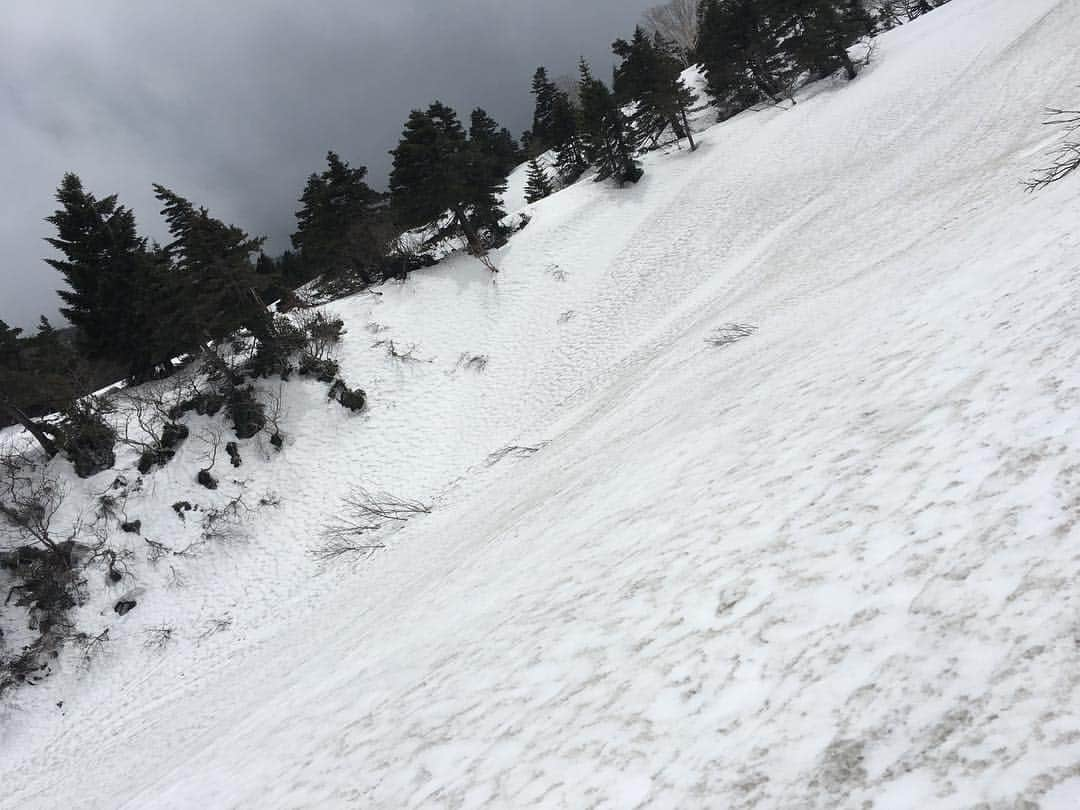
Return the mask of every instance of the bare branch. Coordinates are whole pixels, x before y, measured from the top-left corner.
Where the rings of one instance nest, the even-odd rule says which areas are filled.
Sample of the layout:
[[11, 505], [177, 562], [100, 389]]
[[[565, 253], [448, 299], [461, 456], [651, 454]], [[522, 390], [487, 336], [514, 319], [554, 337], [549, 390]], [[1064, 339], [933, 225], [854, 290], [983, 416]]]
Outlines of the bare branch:
[[713, 330], [712, 334], [704, 340], [705, 342], [714, 347], [723, 347], [732, 344], [752, 335], [757, 331], [757, 327], [749, 325], [733, 323]]

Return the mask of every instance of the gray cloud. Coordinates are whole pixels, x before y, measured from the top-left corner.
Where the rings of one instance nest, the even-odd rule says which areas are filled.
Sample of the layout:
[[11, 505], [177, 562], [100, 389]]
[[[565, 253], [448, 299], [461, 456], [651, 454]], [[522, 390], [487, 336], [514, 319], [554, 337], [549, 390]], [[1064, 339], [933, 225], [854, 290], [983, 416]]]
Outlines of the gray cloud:
[[588, 57], [602, 77], [611, 69], [610, 41], [629, 34], [643, 9], [656, 0], [434, 0], [318, 0], [184, 0], [98, 0], [94, 4], [43, 0], [35, 3], [4, 3], [0, 13], [0, 161], [4, 182], [0, 205], [0, 319], [30, 327], [41, 313], [55, 317], [60, 277], [44, 264], [50, 227], [42, 221], [55, 208], [52, 194], [64, 171], [76, 171], [95, 195], [118, 193], [123, 203], [135, 209], [142, 232], [159, 239], [165, 236], [149, 184], [160, 182], [210, 209], [217, 216], [269, 237], [272, 251], [287, 248], [297, 198], [307, 175], [319, 169], [330, 147], [354, 164], [367, 165], [374, 185], [383, 185], [394, 146], [408, 112], [437, 98], [457, 108], [464, 119], [478, 105], [518, 135], [531, 121], [529, 82], [536, 65], [546, 64], [553, 75], [575, 72], [579, 55]]

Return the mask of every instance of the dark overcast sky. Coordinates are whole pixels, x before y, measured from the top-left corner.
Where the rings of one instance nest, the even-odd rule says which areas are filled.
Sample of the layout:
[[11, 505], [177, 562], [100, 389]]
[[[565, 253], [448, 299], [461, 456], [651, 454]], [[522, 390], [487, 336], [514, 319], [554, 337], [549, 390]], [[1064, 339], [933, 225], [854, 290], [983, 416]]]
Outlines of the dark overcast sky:
[[368, 165], [372, 185], [384, 186], [392, 149], [409, 110], [438, 98], [456, 108], [463, 119], [480, 105], [517, 135], [531, 122], [529, 84], [534, 67], [544, 63], [554, 75], [574, 72], [579, 54], [592, 60], [598, 76], [610, 76], [610, 42], [629, 35], [644, 9], [658, 0], [324, 0], [309, 3], [293, 0], [0, 0], [0, 317], [14, 325], [31, 326], [40, 314], [56, 317], [60, 279], [41, 259], [52, 251], [42, 240], [52, 229], [43, 219], [54, 210], [53, 193], [65, 171], [77, 171], [87, 188], [99, 197], [114, 193], [136, 212], [141, 232], [159, 239], [165, 235], [149, 185], [158, 181], [252, 233], [270, 237], [270, 251], [287, 248], [296, 202], [308, 173], [321, 170], [326, 150], [332, 148], [353, 164]]

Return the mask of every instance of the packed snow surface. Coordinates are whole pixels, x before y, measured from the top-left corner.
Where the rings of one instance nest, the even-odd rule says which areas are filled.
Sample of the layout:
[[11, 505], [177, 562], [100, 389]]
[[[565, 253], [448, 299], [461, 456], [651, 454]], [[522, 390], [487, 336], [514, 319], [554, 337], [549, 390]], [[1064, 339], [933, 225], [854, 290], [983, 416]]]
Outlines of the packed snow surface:
[[[646, 157], [643, 182], [624, 189], [584, 181], [529, 208], [532, 222], [494, 257], [496, 279], [466, 255], [332, 307], [349, 325], [341, 356], [344, 377], [368, 390], [370, 410], [359, 417], [326, 400], [325, 386], [297, 379], [283, 387], [285, 450], [247, 441], [240, 469], [219, 461], [220, 491], [192, 486], [202, 451], [193, 437], [177, 462], [147, 477], [125, 506], [150, 538], [178, 549], [191, 539], [170, 504], [186, 498], [205, 510], [244, 490], [257, 506], [236, 535], [194, 554], [148, 562], [141, 537], [116, 537], [137, 551], [134, 575], [78, 612], [79, 626], [113, 640], [86, 668], [70, 649], [43, 683], [7, 697], [0, 748], [0, 806], [15, 808], [693, 808], [1077, 808], [1080, 794], [1080, 177], [1028, 196], [1019, 182], [1044, 160], [1054, 132], [1040, 125], [1044, 106], [1077, 104], [1080, 5], [1074, 0], [959, 0], [881, 38], [860, 78], [808, 86], [794, 107], [750, 112], [701, 133], [698, 152], [672, 148]], [[434, 503], [366, 561], [319, 563], [308, 552], [356, 485]], [[116, 471], [73, 485], [72, 499], [107, 488]], [[727, 346], [708, 342], [734, 323], [757, 329]], [[171, 644], [146, 647], [148, 629], [174, 627]], [[374, 343], [388, 338], [418, 361], [399, 361]], [[110, 606], [128, 592], [139, 605], [122, 618]]]

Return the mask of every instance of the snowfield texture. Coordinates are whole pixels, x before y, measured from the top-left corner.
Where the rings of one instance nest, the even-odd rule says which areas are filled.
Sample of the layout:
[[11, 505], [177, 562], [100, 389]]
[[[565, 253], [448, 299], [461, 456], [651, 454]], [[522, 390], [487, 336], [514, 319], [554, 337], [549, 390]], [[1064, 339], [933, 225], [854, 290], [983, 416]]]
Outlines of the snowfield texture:
[[[357, 417], [325, 399], [325, 386], [298, 380], [285, 385], [284, 452], [245, 441], [240, 469], [218, 460], [219, 492], [192, 485], [202, 461], [195, 437], [174, 464], [148, 476], [126, 505], [151, 539], [182, 549], [193, 531], [169, 507], [184, 498], [206, 509], [242, 491], [281, 503], [256, 508], [234, 536], [191, 555], [149, 563], [140, 537], [116, 537], [138, 551], [135, 575], [79, 612], [78, 623], [93, 634], [109, 627], [112, 643], [83, 670], [77, 649], [64, 652], [51, 677], [6, 699], [0, 745], [0, 806], [16, 808], [677, 808], [1072, 809], [1080, 805], [1080, 177], [1028, 196], [1019, 182], [1042, 163], [1056, 133], [1040, 125], [1044, 106], [1077, 104], [1080, 6], [1075, 0], [958, 0], [882, 38], [861, 77], [807, 87], [794, 108], [749, 112], [700, 134], [701, 148], [647, 156], [643, 182], [623, 190], [584, 181], [531, 207], [532, 223], [494, 256], [497, 278], [463, 255], [371, 295], [332, 304], [350, 328], [340, 355], [345, 379], [368, 390], [371, 410]], [[389, 548], [360, 563], [319, 564], [308, 552], [354, 485], [432, 501], [434, 510], [384, 538]], [[757, 332], [720, 348], [707, 340], [729, 324], [755, 325]], [[176, 632], [164, 649], [146, 648], [147, 630], [168, 623]], [[72, 485], [71, 502], [112, 482], [113, 472]], [[400, 362], [372, 343], [389, 337], [421, 362]], [[118, 618], [111, 604], [136, 586], [138, 607]], [[540, 449], [491, 458], [509, 444]], [[486, 355], [483, 371], [461, 360]]]

